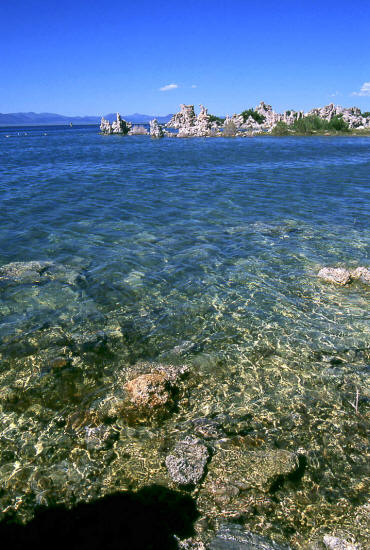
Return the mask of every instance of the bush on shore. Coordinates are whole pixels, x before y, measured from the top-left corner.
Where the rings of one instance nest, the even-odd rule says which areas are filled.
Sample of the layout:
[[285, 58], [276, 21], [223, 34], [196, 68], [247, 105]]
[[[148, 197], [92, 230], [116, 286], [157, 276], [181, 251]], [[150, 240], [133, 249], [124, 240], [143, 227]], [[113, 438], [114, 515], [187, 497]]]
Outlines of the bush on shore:
[[254, 121], [260, 124], [262, 124], [265, 120], [265, 116], [261, 114], [253, 109], [247, 109], [249, 110], [244, 110], [241, 114], [242, 118], [243, 116], [243, 121], [246, 122], [250, 115], [252, 117]]
[[222, 118], [215, 115], [209, 114], [209, 122], [211, 123], [216, 122], [218, 124], [223, 124], [225, 120], [225, 118]]
[[288, 125], [284, 122], [283, 121], [279, 121], [272, 129], [271, 131], [271, 135], [278, 136], [284, 136], [289, 135], [289, 129]]
[[302, 134], [311, 134], [319, 132], [331, 131], [342, 132], [347, 132], [350, 130], [348, 124], [343, 120], [342, 116], [338, 115], [333, 117], [330, 121], [323, 119], [315, 115], [311, 115], [303, 118], [297, 119], [291, 127], [294, 132]]
[[235, 124], [233, 121], [229, 121], [224, 124], [223, 129], [222, 135], [225, 137], [234, 137], [236, 134], [237, 129]]

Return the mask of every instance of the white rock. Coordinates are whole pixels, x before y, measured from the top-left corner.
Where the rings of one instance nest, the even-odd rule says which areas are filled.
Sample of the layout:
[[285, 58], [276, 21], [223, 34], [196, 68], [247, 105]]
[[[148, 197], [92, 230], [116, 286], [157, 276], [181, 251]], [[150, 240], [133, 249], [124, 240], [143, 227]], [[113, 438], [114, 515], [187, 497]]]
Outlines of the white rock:
[[317, 276], [329, 282], [332, 282], [341, 285], [345, 285], [351, 282], [351, 275], [349, 271], [343, 268], [330, 268], [324, 267], [319, 272]]
[[150, 136], [153, 138], [162, 138], [164, 135], [162, 127], [159, 124], [157, 120], [158, 119], [154, 119], [150, 121]]
[[214, 129], [214, 125], [210, 121], [210, 116], [209, 116], [206, 108], [202, 105], [200, 105], [200, 111], [197, 117], [195, 114], [194, 106], [181, 104], [180, 107], [180, 111], [174, 115], [167, 125], [168, 128], [178, 129], [177, 137], [209, 137]]
[[116, 122], [115, 120], [112, 124], [112, 133], [123, 134], [127, 134], [131, 128], [132, 124], [127, 122], [126, 120], [122, 119], [119, 113], [117, 113], [116, 118]]
[[112, 127], [109, 121], [103, 118], [102, 116], [100, 127], [101, 132], [104, 134], [112, 134]]
[[368, 268], [364, 267], [359, 267], [352, 271], [351, 270], [351, 275], [352, 279], [359, 279], [363, 282], [370, 283], [370, 271]]
[[370, 120], [362, 116], [360, 109], [356, 107], [346, 108], [340, 107], [342, 106], [337, 106], [332, 103], [328, 105], [321, 108], [315, 108], [308, 112], [305, 116], [314, 115], [329, 121], [335, 116], [341, 115], [343, 119], [349, 126], [349, 128], [370, 128]]
[[329, 535], [325, 535], [323, 538], [323, 541], [327, 549], [332, 550], [360, 550], [360, 545], [350, 543], [343, 539]]

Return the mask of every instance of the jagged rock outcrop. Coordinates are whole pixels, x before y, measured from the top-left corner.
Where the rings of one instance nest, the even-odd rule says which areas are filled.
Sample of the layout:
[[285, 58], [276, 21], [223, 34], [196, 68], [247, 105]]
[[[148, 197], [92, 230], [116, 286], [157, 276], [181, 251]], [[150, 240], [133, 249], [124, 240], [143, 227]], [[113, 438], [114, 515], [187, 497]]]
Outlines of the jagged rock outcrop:
[[179, 130], [183, 128], [189, 128], [193, 127], [195, 122], [196, 116], [194, 110], [194, 105], [190, 105], [180, 104], [180, 110], [178, 113], [174, 114], [170, 121], [165, 125], [169, 128], [173, 128]]
[[151, 137], [156, 139], [164, 137], [164, 133], [162, 127], [158, 122], [157, 119], [154, 119], [150, 121], [150, 135]]
[[116, 120], [112, 124], [107, 120], [102, 117], [100, 127], [101, 132], [104, 134], [121, 134], [126, 135], [131, 130], [132, 124], [121, 118], [120, 114], [117, 113]]
[[[355, 107], [347, 108], [330, 104], [321, 108], [316, 108], [306, 113], [302, 111], [287, 110], [282, 114], [276, 113], [271, 106], [262, 101], [254, 108], [254, 112], [263, 117], [263, 121], [257, 121], [251, 115], [245, 120], [242, 114], [235, 114], [228, 120], [232, 121], [238, 131], [242, 132], [246, 130], [251, 131], [269, 131], [279, 122], [284, 122], [289, 126], [294, 124], [299, 118], [310, 116], [317, 116], [325, 120], [330, 121], [334, 116], [338, 116], [342, 117], [344, 122], [348, 124], [349, 128], [356, 128], [361, 129], [366, 128], [370, 128], [370, 117], [364, 117], [359, 109]], [[240, 135], [237, 131], [237, 135]]]
[[101, 119], [100, 130], [102, 133], [107, 135], [113, 133], [111, 123], [103, 117]]
[[365, 117], [361, 114], [361, 110], [358, 107], [344, 108], [341, 106], [332, 103], [328, 105], [321, 108], [315, 108], [308, 112], [305, 116], [313, 115], [329, 121], [335, 116], [341, 116], [345, 122], [349, 125], [349, 128], [370, 128], [370, 117]]
[[202, 105], [200, 105], [200, 111], [196, 119], [195, 127], [196, 126], [197, 135], [202, 136], [206, 136], [210, 135], [212, 127], [210, 120], [210, 116], [208, 114], [208, 109], [207, 109]]
[[301, 111], [287, 110], [281, 115], [280, 116], [280, 120], [288, 125], [292, 125], [297, 120], [303, 117], [305, 112]]
[[127, 122], [126, 120], [122, 119], [119, 113], [117, 113], [116, 121], [113, 121], [112, 125], [112, 129], [113, 133], [123, 134], [127, 134], [131, 128], [132, 124]]
[[200, 111], [198, 115], [195, 114], [194, 105], [188, 105], [180, 104], [180, 111], [174, 115], [167, 125], [168, 128], [173, 128], [178, 130], [177, 137], [207, 137], [216, 133], [217, 131], [217, 124], [211, 122], [211, 118], [206, 108], [202, 105], [200, 105]]
[[276, 123], [280, 121], [282, 115], [279, 114], [274, 111], [273, 110], [271, 105], [267, 105], [262, 100], [259, 105], [254, 108], [256, 112], [264, 117], [264, 121], [261, 124], [261, 125], [269, 128], [273, 127]]
[[256, 120], [250, 114], [246, 120], [242, 114], [235, 114], [231, 117], [226, 117], [225, 124], [232, 122], [237, 129], [237, 135], [242, 135], [239, 131], [243, 132], [244, 130], [258, 132], [270, 129], [278, 123], [284, 116], [273, 111], [271, 105], [267, 105], [262, 100], [253, 110], [258, 116], [259, 114], [260, 121]]
[[[357, 107], [345, 108], [331, 104], [320, 108], [316, 108], [306, 113], [302, 111], [287, 110], [281, 114], [274, 111], [271, 105], [261, 101], [255, 108], [232, 116], [227, 116], [221, 129], [220, 120], [209, 115], [207, 109], [201, 104], [198, 116], [194, 110], [194, 105], [181, 104], [179, 112], [172, 116], [171, 120], [163, 127], [155, 119], [151, 121], [149, 133], [145, 127], [134, 126], [123, 119], [117, 114], [117, 119], [111, 124], [107, 119], [101, 118], [100, 130], [104, 134], [114, 134], [145, 135], [150, 134], [152, 138], [166, 137], [185, 137], [234, 136], [244, 136], [261, 132], [270, 132], [281, 121], [288, 126], [292, 126], [299, 119], [310, 116], [317, 116], [324, 120], [330, 121], [334, 117], [341, 117], [350, 129], [370, 129], [370, 116], [364, 116]], [[169, 132], [164, 128], [173, 130]]]

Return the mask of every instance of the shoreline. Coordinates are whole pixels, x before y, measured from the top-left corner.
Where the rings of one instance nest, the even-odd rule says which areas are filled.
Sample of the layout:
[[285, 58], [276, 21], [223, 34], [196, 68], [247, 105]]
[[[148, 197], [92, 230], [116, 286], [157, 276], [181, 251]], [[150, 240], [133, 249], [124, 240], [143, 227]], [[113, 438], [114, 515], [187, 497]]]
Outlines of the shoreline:
[[170, 121], [161, 125], [156, 118], [149, 122], [149, 132], [146, 125], [135, 124], [122, 118], [117, 111], [116, 120], [111, 122], [103, 117], [101, 121], [100, 128], [102, 134], [143, 135], [149, 135], [153, 138], [174, 137], [188, 138], [193, 137], [251, 137], [257, 135], [287, 136], [292, 135], [370, 135], [370, 112], [362, 113], [359, 108], [354, 107], [347, 109], [331, 104], [319, 109], [313, 109], [307, 113], [288, 110], [282, 114], [276, 113], [271, 106], [262, 102], [253, 109], [246, 110], [239, 114], [228, 115], [223, 119], [208, 113], [208, 109], [201, 105], [199, 114], [195, 114], [194, 105], [180, 104], [180, 111], [173, 115]]

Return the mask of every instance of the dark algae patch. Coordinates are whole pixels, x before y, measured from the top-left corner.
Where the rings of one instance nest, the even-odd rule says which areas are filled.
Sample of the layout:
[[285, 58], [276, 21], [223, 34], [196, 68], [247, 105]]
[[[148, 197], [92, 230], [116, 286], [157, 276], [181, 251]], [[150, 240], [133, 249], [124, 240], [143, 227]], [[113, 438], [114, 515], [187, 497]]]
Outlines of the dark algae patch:
[[[269, 548], [325, 550], [325, 541], [340, 539], [366, 548], [369, 544], [368, 461], [369, 409], [369, 365], [368, 204], [369, 140], [352, 137], [188, 140], [99, 137], [95, 129], [55, 130], [44, 136], [32, 130], [28, 136], [1, 141], [0, 188], [2, 203], [0, 231], [0, 501], [1, 531], [15, 537], [12, 547], [62, 518], [76, 538], [67, 545], [99, 540], [99, 524], [105, 536], [133, 537], [127, 548], [153, 543], [194, 550], [225, 547], [231, 541]], [[107, 518], [101, 524], [94, 514]]]

